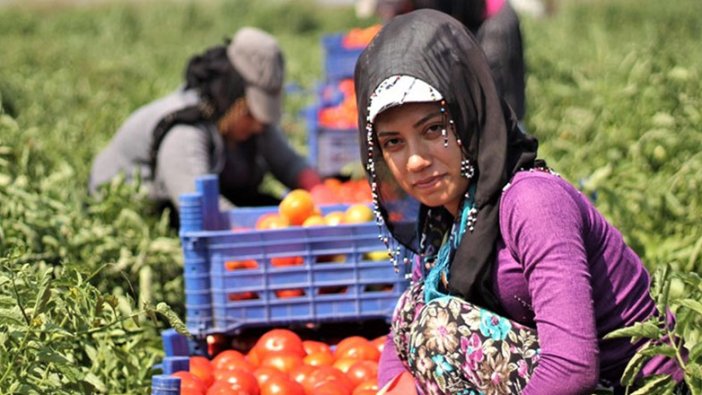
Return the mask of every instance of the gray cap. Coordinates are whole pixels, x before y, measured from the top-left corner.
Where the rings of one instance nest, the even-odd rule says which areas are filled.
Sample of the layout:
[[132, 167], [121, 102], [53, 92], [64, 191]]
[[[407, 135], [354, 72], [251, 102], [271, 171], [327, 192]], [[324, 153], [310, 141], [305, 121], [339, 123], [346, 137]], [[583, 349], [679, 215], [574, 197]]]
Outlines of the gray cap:
[[235, 34], [227, 49], [227, 55], [233, 66], [242, 76], [246, 82], [246, 97], [247, 103], [254, 117], [263, 123], [272, 124], [276, 123], [280, 120], [282, 112], [282, 91], [284, 76], [284, 59], [280, 48], [275, 38], [260, 29], [249, 27], [243, 27]]

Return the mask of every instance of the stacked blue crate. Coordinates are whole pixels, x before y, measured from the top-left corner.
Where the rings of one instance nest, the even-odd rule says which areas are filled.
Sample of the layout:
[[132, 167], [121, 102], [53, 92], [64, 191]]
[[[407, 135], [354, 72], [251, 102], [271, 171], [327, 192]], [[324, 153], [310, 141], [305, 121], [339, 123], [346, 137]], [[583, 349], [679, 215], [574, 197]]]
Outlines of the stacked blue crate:
[[343, 169], [348, 165], [360, 161], [357, 129], [335, 128], [321, 126], [319, 122], [319, 112], [324, 108], [338, 105], [343, 99], [343, 93], [339, 92], [338, 85], [340, 81], [352, 78], [357, 60], [364, 48], [355, 47], [349, 48], [344, 45], [344, 33], [338, 33], [325, 36], [322, 39], [324, 62], [324, 82], [317, 94], [317, 102], [304, 110], [308, 133], [308, 153], [310, 162], [315, 165], [323, 176], [337, 175], [343, 173]]

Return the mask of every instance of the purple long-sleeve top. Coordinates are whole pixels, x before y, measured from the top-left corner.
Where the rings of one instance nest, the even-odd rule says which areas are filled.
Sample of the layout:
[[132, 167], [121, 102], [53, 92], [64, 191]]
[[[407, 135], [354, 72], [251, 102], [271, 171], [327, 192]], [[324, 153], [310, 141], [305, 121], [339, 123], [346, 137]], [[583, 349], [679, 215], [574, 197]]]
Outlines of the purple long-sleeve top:
[[[541, 350], [541, 358], [523, 394], [574, 394], [591, 393], [601, 380], [617, 383], [627, 363], [641, 343], [633, 344], [627, 339], [602, 340], [607, 333], [646, 319], [656, 312], [655, 304], [649, 294], [650, 278], [639, 257], [626, 245], [620, 232], [608, 222], [581, 193], [560, 177], [544, 172], [518, 172], [502, 195], [500, 205], [500, 228], [502, 239], [497, 244], [496, 263], [493, 267], [492, 287], [509, 319], [536, 328]], [[379, 382], [381, 386], [404, 370], [389, 336], [380, 361]], [[663, 373], [672, 374], [677, 381], [682, 380], [682, 372], [673, 360], [656, 356], [643, 368], [643, 375]]]

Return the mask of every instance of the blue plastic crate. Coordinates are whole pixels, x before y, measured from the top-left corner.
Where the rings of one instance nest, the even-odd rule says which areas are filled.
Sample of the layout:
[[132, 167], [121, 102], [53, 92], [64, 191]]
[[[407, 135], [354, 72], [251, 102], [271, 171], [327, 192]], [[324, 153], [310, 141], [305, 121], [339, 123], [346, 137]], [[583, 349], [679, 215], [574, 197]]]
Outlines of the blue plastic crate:
[[344, 173], [343, 169], [347, 166], [355, 164], [360, 165], [360, 148], [358, 138], [358, 133], [356, 129], [336, 129], [320, 127], [318, 119], [319, 106], [314, 105], [304, 109], [308, 133], [308, 160], [318, 171], [323, 176], [332, 176]]
[[356, 63], [360, 55], [364, 49], [363, 47], [347, 48], [343, 46], [344, 33], [338, 33], [327, 35], [322, 37], [322, 43], [324, 50], [324, 70], [326, 75], [326, 79], [330, 81], [353, 77]]
[[[196, 181], [196, 193], [181, 195], [181, 227], [180, 234], [184, 256], [184, 274], [186, 305], [186, 325], [193, 334], [200, 336], [215, 333], [228, 333], [247, 327], [266, 327], [302, 323], [390, 318], [397, 300], [408, 284], [404, 273], [396, 273], [388, 260], [375, 261], [368, 258], [367, 253], [386, 250], [378, 236], [378, 226], [373, 222], [362, 224], [266, 230], [251, 229], [262, 214], [276, 212], [278, 207], [243, 208], [222, 212], [218, 209], [218, 180], [216, 176], [205, 176]], [[274, 267], [270, 260], [298, 257], [303, 261], [300, 266]], [[232, 262], [255, 261], [257, 268], [228, 270]], [[321, 207], [323, 213], [346, 209], [344, 205]], [[292, 297], [282, 297], [279, 292], [292, 289], [303, 294]], [[241, 299], [242, 295], [253, 296], [253, 299]], [[400, 258], [405, 258], [403, 251], [398, 253]], [[231, 230], [244, 227], [249, 230]]]
[[190, 358], [187, 356], [170, 356], [166, 351], [166, 356], [160, 364], [153, 367], [163, 372], [157, 375], [152, 376], [151, 385], [151, 395], [180, 395], [180, 378], [172, 376], [170, 375], [179, 371], [189, 371], [189, 362]]

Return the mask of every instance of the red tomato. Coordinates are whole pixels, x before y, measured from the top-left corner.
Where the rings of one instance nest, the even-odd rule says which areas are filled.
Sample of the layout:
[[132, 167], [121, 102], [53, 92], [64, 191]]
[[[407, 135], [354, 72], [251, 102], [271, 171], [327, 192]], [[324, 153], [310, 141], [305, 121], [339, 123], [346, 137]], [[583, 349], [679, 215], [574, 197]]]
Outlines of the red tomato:
[[317, 352], [309, 354], [303, 359], [304, 365], [317, 366], [330, 366], [334, 364], [335, 359], [333, 354], [329, 351], [320, 351], [322, 352]]
[[305, 350], [307, 355], [312, 354], [316, 352], [331, 352], [330, 346], [323, 342], [310, 340], [304, 340], [303, 343], [303, 347]]
[[290, 257], [277, 257], [269, 259], [273, 267], [281, 267], [294, 266], [303, 265], [304, 261], [303, 257], [299, 256], [292, 256]]
[[332, 380], [332, 381], [323, 382], [315, 386], [309, 394], [310, 395], [351, 395], [352, 391], [336, 381]]
[[289, 377], [293, 380], [304, 386], [310, 375], [317, 369], [313, 366], [305, 365], [300, 365], [295, 368], [289, 373]]
[[331, 381], [337, 383], [338, 386], [342, 387], [350, 393], [353, 387], [353, 385], [347, 376], [336, 368], [328, 366], [321, 366], [316, 369], [310, 376], [306, 383], [305, 387], [306, 393], [311, 393], [314, 388], [323, 383]]
[[225, 267], [227, 271], [240, 270], [253, 269], [258, 268], [258, 264], [256, 260], [249, 259], [251, 260], [235, 261], [225, 261]]
[[235, 370], [226, 371], [226, 373], [216, 380], [219, 381], [223, 381], [228, 383], [231, 389], [241, 391], [253, 395], [259, 395], [259, 386], [256, 377], [249, 371], [238, 369], [233, 369]]
[[189, 372], [185, 371], [179, 371], [172, 374], [172, 376], [180, 378], [180, 393], [184, 395], [205, 395], [207, 390], [207, 386], [201, 379]]
[[304, 364], [302, 357], [296, 354], [285, 352], [268, 352], [261, 361], [261, 367], [270, 367], [278, 369], [278, 370], [287, 374], [291, 371], [296, 367]]
[[335, 355], [337, 359], [346, 358], [351, 358], [355, 359], [364, 360], [379, 361], [380, 353], [374, 345], [367, 341], [365, 342], [359, 342], [351, 345], [340, 352], [337, 352]]
[[215, 381], [213, 385], [208, 389], [206, 395], [255, 395], [242, 389], [236, 389], [232, 388], [230, 384], [225, 381]]
[[253, 347], [248, 353], [245, 358], [249, 362], [256, 367], [260, 367], [261, 357], [260, 355], [255, 347]]
[[353, 384], [355, 386], [367, 380], [377, 380], [378, 372], [378, 363], [374, 361], [364, 360], [360, 360], [351, 365], [346, 374], [349, 378]]
[[270, 377], [261, 387], [261, 395], [305, 395], [305, 391], [302, 385], [287, 377]]
[[210, 360], [204, 357], [200, 356], [191, 356], [189, 363], [189, 371], [194, 375], [199, 378], [204, 382], [207, 387], [211, 386], [214, 381], [214, 377], [213, 370]]
[[269, 352], [284, 352], [298, 355], [302, 358], [306, 355], [301, 338], [295, 333], [286, 329], [274, 329], [267, 332], [261, 336], [254, 347], [256, 348], [259, 355], [259, 357], [265, 357], [265, 354]]
[[220, 369], [224, 370], [225, 366], [229, 364], [232, 361], [238, 361], [245, 360], [245, 355], [242, 353], [236, 350], [229, 349], [221, 352], [212, 359], [211, 364], [214, 370]]
[[257, 299], [258, 295], [254, 292], [250, 291], [243, 291], [245, 292], [229, 293], [227, 296], [229, 301], [233, 301], [248, 300]]
[[282, 299], [286, 298], [290, 298], [302, 296], [304, 295], [304, 291], [301, 289], [286, 289], [282, 290], [274, 291], [277, 297]]
[[371, 340], [371, 344], [373, 344], [378, 350], [381, 354], [382, 354], [385, 344], [387, 340], [387, 335], [383, 335]]
[[359, 389], [361, 390], [354, 389], [354, 392], [353, 390], [352, 395], [377, 395], [378, 391], [377, 389]]
[[341, 357], [343, 358], [336, 359], [333, 365], [332, 366], [337, 369], [344, 373], [347, 373], [349, 369], [352, 365], [358, 361], [358, 359], [345, 357]]
[[356, 385], [352, 394], [353, 395], [364, 395], [377, 394], [378, 390], [379, 390], [376, 377], [373, 379], [366, 380]]
[[258, 367], [253, 373], [257, 380], [259, 387], [263, 385], [267, 380], [273, 377], [286, 377], [286, 374], [273, 367]]
[[350, 336], [341, 340], [336, 346], [334, 353], [337, 358], [339, 354], [343, 352], [354, 344], [361, 342], [369, 342], [366, 338], [359, 336]]

